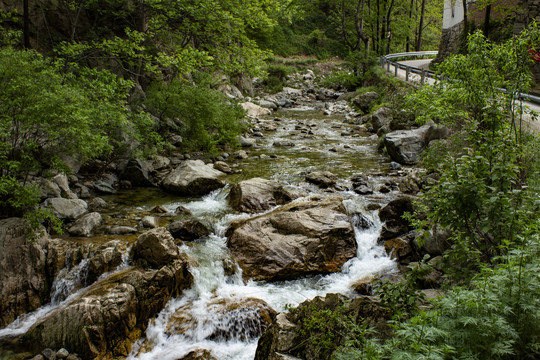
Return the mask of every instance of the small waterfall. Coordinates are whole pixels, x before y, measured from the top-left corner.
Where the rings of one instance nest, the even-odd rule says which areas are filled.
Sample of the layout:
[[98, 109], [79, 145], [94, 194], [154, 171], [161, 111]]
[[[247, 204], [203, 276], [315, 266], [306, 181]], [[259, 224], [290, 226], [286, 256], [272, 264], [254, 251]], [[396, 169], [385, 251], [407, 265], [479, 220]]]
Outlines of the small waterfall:
[[67, 297], [88, 284], [86, 280], [88, 272], [88, 259], [84, 259], [78, 264], [70, 269], [69, 264], [59, 272], [52, 285], [51, 290], [51, 304], [58, 304], [67, 298]]
[[319, 295], [338, 292], [348, 294], [354, 282], [381, 272], [393, 271], [395, 263], [387, 257], [382, 247], [376, 244], [382, 226], [376, 214], [365, 210], [361, 198], [351, 192], [344, 203], [353, 221], [358, 249], [357, 256], [346, 263], [340, 273], [315, 276], [296, 280], [271, 283], [243, 282], [239, 269], [233, 273], [223, 265], [231, 262], [226, 245], [225, 230], [232, 221], [251, 216], [246, 214], [227, 214], [224, 191], [218, 191], [196, 202], [182, 204], [202, 219], [213, 219], [214, 234], [197, 242], [197, 246], [183, 246], [182, 248], [197, 265], [191, 271], [194, 277], [194, 287], [180, 298], [172, 300], [162, 312], [147, 326], [146, 337], [137, 343], [128, 359], [152, 359], [175, 360], [196, 349], [208, 349], [217, 359], [230, 360], [249, 360], [253, 359], [262, 327], [258, 308], [250, 305], [251, 299], [260, 299], [277, 311], [284, 311], [289, 306], [293, 306]]

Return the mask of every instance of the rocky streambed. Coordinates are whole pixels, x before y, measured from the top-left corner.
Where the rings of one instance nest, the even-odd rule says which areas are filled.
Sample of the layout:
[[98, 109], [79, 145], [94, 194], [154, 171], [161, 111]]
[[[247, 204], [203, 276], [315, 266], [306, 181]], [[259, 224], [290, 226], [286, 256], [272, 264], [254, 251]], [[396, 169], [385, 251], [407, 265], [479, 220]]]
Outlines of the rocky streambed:
[[[68, 223], [68, 234], [57, 238], [43, 233], [30, 236], [22, 219], [0, 219], [0, 358], [38, 358], [45, 348], [60, 358], [205, 359], [278, 359], [278, 353], [293, 354], [296, 346], [279, 336], [294, 339], [295, 320], [284, 312], [288, 308], [312, 302], [325, 306], [351, 298], [360, 299], [350, 305], [356, 314], [377, 313], [376, 299], [369, 297], [366, 285], [373, 277], [397, 272], [399, 265], [417, 260], [425, 251], [437, 256], [444, 244], [444, 236], [433, 236], [424, 249], [417, 248], [411, 228], [400, 216], [411, 209], [413, 196], [424, 186], [417, 169], [400, 165], [376, 150], [380, 129], [392, 130], [388, 109], [367, 117], [353, 110], [347, 101], [349, 95], [326, 89], [317, 89], [310, 73], [296, 78], [297, 85], [275, 95], [244, 102], [251, 128], [242, 140], [242, 150], [224, 153], [211, 162], [180, 154], [143, 161], [133, 160], [109, 167], [110, 171], [94, 181], [85, 178], [82, 171], [75, 176], [58, 175], [48, 180], [40, 179], [44, 202]], [[411, 164], [429, 141], [443, 137], [445, 131], [430, 125], [419, 129], [394, 132], [385, 140], [389, 155], [403, 164]], [[374, 97], [354, 99], [359, 107]], [[309, 358], [309, 349], [294, 356]]]

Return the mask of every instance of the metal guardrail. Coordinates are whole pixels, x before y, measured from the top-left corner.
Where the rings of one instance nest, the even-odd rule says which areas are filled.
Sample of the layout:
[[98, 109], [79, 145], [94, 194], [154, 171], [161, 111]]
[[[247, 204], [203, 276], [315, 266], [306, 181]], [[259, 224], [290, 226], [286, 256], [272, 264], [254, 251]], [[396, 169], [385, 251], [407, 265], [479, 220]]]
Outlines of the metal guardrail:
[[[406, 74], [405, 77], [405, 81], [409, 81], [410, 75], [415, 74], [420, 75], [422, 84], [424, 83], [426, 78], [442, 80], [442, 76], [433, 71], [419, 68], [399, 63], [398, 61], [393, 61], [389, 59], [397, 59], [415, 57], [435, 56], [439, 53], [436, 51], [424, 51], [420, 52], [409, 52], [389, 54], [380, 57], [380, 61], [381, 67], [389, 72], [391, 67], [394, 67], [394, 76], [398, 76], [398, 70], [405, 70]], [[527, 101], [539, 105], [540, 105], [540, 96], [536, 94], [519, 93], [519, 99]], [[506, 89], [499, 89], [505, 93]]]

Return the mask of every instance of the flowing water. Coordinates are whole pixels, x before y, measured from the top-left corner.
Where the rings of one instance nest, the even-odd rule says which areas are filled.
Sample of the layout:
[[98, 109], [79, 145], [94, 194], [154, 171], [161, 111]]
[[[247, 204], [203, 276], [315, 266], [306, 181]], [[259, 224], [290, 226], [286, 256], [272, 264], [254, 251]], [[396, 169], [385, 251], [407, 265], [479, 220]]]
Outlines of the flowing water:
[[[237, 173], [228, 177], [227, 182], [233, 183], [254, 177], [270, 178], [280, 181], [293, 190], [306, 195], [316, 193], [324, 195], [325, 191], [305, 182], [304, 177], [307, 172], [328, 170], [337, 175], [344, 190], [339, 192], [352, 219], [361, 214], [364, 226], [355, 226], [356, 241], [358, 245], [357, 256], [347, 262], [339, 273], [271, 283], [243, 281], [241, 271], [235, 267], [228, 252], [224, 233], [231, 221], [251, 216], [234, 212], [227, 203], [228, 186], [202, 198], [179, 198], [156, 189], [144, 190], [131, 190], [111, 198], [118, 206], [114, 210], [116, 214], [149, 210], [156, 205], [162, 205], [172, 214], [179, 205], [191, 210], [193, 216], [212, 228], [212, 234], [181, 248], [192, 260], [193, 287], [177, 299], [173, 299], [149, 325], [143, 338], [135, 344], [128, 359], [178, 359], [193, 350], [208, 349], [216, 359], [246, 360], [253, 359], [261, 326], [252, 306], [227, 306], [226, 304], [241, 304], [252, 299], [261, 299], [277, 311], [283, 311], [306, 300], [330, 293], [351, 294], [351, 285], [360, 280], [381, 273], [395, 271], [395, 264], [386, 255], [383, 248], [377, 244], [381, 226], [376, 212], [366, 210], [370, 203], [384, 204], [396, 194], [376, 193], [368, 197], [358, 195], [347, 189], [348, 179], [353, 175], [361, 173], [370, 174], [387, 172], [389, 160], [375, 150], [376, 141], [368, 138], [368, 134], [348, 130], [352, 127], [344, 123], [345, 117], [338, 115], [329, 117], [312, 109], [296, 109], [277, 113], [259, 125], [263, 128], [275, 127], [275, 131], [267, 132], [250, 151], [250, 158], [231, 163]], [[0, 337], [22, 334], [36, 321], [56, 307], [66, 303], [80, 292], [85, 283], [85, 260], [75, 267], [63, 269], [53, 284], [52, 303], [31, 314], [20, 317], [15, 323], [0, 331]], [[292, 142], [294, 146], [276, 147], [274, 142]], [[379, 177], [371, 177], [370, 181], [376, 189]], [[128, 261], [126, 253], [121, 269], [126, 267]]]

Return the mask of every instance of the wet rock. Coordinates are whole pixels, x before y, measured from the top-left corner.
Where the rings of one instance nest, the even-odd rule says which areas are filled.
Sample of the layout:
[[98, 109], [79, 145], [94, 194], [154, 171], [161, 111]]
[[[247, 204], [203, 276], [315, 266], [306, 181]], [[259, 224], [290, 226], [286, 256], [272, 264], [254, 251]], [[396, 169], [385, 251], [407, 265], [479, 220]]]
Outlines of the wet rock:
[[87, 284], [91, 284], [97, 280], [101, 275], [117, 268], [123, 261], [123, 255], [127, 250], [127, 245], [119, 240], [113, 240], [101, 245], [96, 249], [94, 254], [89, 258], [88, 265], [88, 272], [86, 278]]
[[156, 217], [152, 216], [146, 216], [142, 218], [141, 222], [144, 228], [154, 228], [158, 227], [158, 220]]
[[61, 190], [61, 196], [65, 198], [72, 199], [76, 199], [78, 198], [76, 194], [70, 189], [68, 180], [66, 175], [64, 174], [57, 174], [53, 179], [53, 180], [58, 186]]
[[113, 235], [124, 235], [137, 233], [137, 229], [133, 227], [127, 226], [113, 226], [113, 227], [109, 229], [109, 233]]
[[393, 200], [380, 210], [379, 213], [380, 220], [384, 222], [383, 228], [381, 232], [381, 239], [390, 239], [398, 237], [403, 234], [407, 233], [410, 229], [408, 221], [402, 218], [405, 212], [412, 213], [414, 211], [412, 199], [411, 197], [404, 197], [394, 200]]
[[375, 281], [375, 277], [369, 277], [356, 281], [352, 286], [352, 287], [357, 294], [362, 295], [369, 296], [373, 294], [373, 284], [371, 284]]
[[175, 209], [175, 213], [176, 215], [185, 216], [191, 216], [192, 214], [192, 212], [190, 210], [183, 206], [179, 206]]
[[390, 131], [390, 124], [392, 121], [392, 109], [386, 107], [382, 107], [373, 113], [371, 119], [371, 123], [373, 127], [373, 132], [378, 133], [382, 129], [384, 133]]
[[138, 159], [131, 159], [128, 163], [126, 168], [122, 174], [121, 179], [130, 181], [133, 186], [150, 187], [156, 186], [155, 185], [149, 173], [153, 170], [151, 165], [149, 162]]
[[268, 210], [277, 205], [281, 205], [290, 201], [294, 198], [288, 191], [284, 189], [283, 185], [276, 181], [259, 178], [248, 179], [233, 186], [228, 197], [229, 201], [234, 210], [251, 213], [255, 213]]
[[390, 257], [392, 259], [401, 260], [407, 257], [412, 254], [412, 249], [408, 241], [407, 241], [402, 238], [394, 238], [396, 239], [391, 239], [384, 242], [384, 247], [386, 252]]
[[203, 349], [199, 349], [190, 352], [186, 355], [181, 358], [177, 359], [178, 360], [217, 360], [212, 354], [209, 350]]
[[78, 199], [51, 198], [50, 198], [45, 201], [42, 206], [46, 208], [51, 207], [55, 215], [60, 219], [71, 221], [76, 219], [83, 215], [87, 212], [88, 206], [84, 200]]
[[317, 171], [315, 172], [311, 172], [307, 174], [305, 178], [307, 182], [314, 184], [322, 188], [326, 188], [331, 187], [335, 185], [338, 177], [329, 171]]
[[273, 280], [292, 279], [309, 274], [322, 273], [328, 273], [340, 271], [342, 265], [349, 259], [356, 256], [356, 245], [353, 228], [340, 197], [331, 197], [324, 200], [313, 198], [301, 202], [288, 204], [272, 212], [246, 220], [234, 222], [227, 231], [228, 245], [233, 257], [243, 270], [243, 276], [250, 279], [275, 281]]
[[167, 214], [168, 212], [168, 210], [162, 206], [158, 205], [151, 209], [150, 212], [154, 214]]
[[[203, 320], [208, 328], [208, 334], [205, 339], [217, 341], [245, 341], [255, 339], [263, 333], [273, 321], [277, 313], [267, 303], [262, 300], [254, 298], [225, 298], [213, 300], [206, 305], [207, 318]], [[171, 319], [168, 328], [167, 335], [183, 334], [197, 326], [198, 320], [193, 315], [193, 310], [189, 304], [178, 309]]]
[[370, 112], [371, 109], [378, 99], [380, 95], [376, 92], [368, 92], [357, 96], [352, 99], [352, 103], [359, 108], [362, 112], [366, 113]]
[[182, 163], [175, 169], [163, 180], [162, 185], [166, 190], [183, 195], [198, 196], [207, 194], [224, 186], [225, 184], [219, 179], [226, 174], [214, 169], [200, 160], [187, 160]]
[[180, 258], [180, 252], [178, 246], [176, 245], [172, 236], [166, 228], [161, 227], [146, 232], [140, 235], [133, 246], [130, 254], [133, 261], [141, 260], [149, 266], [157, 268], [158, 267], [163, 266], [176, 259]]
[[167, 229], [175, 239], [179, 239], [183, 241], [192, 241], [196, 240], [200, 238], [207, 237], [211, 233], [209, 229], [202, 223], [198, 220], [192, 219], [193, 220], [181, 221], [177, 221], [170, 224]]
[[228, 174], [232, 173], [232, 170], [230, 166], [226, 163], [222, 161], [218, 161], [214, 163], [214, 169], [215, 169], [224, 173]]
[[102, 224], [103, 220], [101, 214], [97, 212], [94, 212], [83, 215], [73, 223], [73, 224], [68, 230], [71, 236], [89, 237], [92, 233], [94, 229]]
[[64, 346], [79, 354], [85, 359], [126, 357], [131, 352], [131, 344], [139, 338], [147, 325], [149, 319], [157, 314], [171, 298], [180, 296], [183, 291], [191, 286], [193, 280], [186, 260], [178, 258], [158, 269], [145, 270], [137, 267], [116, 273], [93, 285], [76, 298], [70, 301], [66, 306], [58, 308], [32, 326], [23, 339], [27, 345], [40, 346], [46, 345], [57, 348]]
[[240, 103], [240, 105], [246, 112], [248, 116], [257, 117], [263, 116], [271, 114], [271, 110], [265, 108], [250, 102], [243, 102], [245, 103]]
[[0, 328], [4, 327], [13, 321], [19, 315], [39, 308], [48, 297], [49, 293], [46, 276], [46, 250], [48, 246], [49, 238], [46, 233], [31, 232], [27, 221], [19, 218], [0, 219]]

